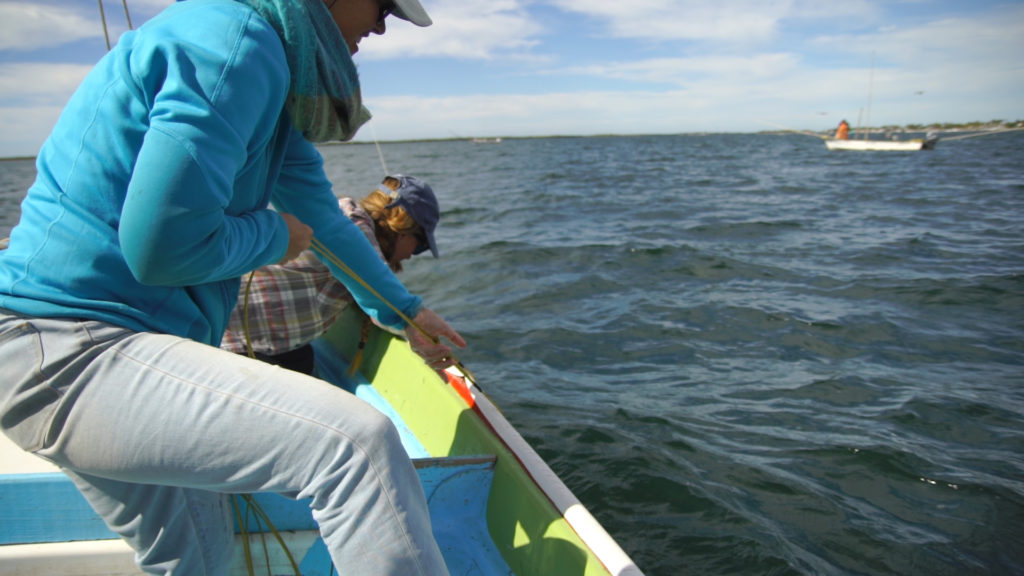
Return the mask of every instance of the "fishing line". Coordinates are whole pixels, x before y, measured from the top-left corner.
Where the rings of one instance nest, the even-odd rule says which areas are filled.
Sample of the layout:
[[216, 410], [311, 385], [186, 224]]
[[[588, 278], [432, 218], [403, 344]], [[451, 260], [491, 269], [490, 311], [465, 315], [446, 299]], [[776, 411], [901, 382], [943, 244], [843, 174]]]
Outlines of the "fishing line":
[[[252, 344], [249, 326], [249, 321], [248, 306], [251, 287], [256, 271], [252, 271], [249, 276], [244, 293], [244, 297], [242, 307], [244, 340], [248, 357], [255, 358], [255, 353]], [[375, 130], [372, 120], [369, 124], [380, 162], [383, 169], [385, 177], [390, 176]], [[357, 354], [360, 360], [364, 342], [361, 341]], [[350, 372], [354, 372], [359, 363], [354, 361]], [[102, 0], [99, 0], [101, 12], [102, 14]], [[0, 248], [6, 247], [0, 240]], [[129, 28], [131, 27], [130, 18], [129, 19]], [[127, 6], [125, 6], [126, 12], [127, 18]]]
[[[439, 338], [432, 336], [410, 318], [386, 300], [316, 239], [312, 248], [333, 262], [347, 274], [362, 285], [399, 315], [402, 319], [436, 344], [440, 343]], [[375, 125], [371, 120], [369, 124], [374, 142], [385, 177], [390, 176], [382, 150], [375, 131]], [[456, 367], [462, 371], [464, 377], [482, 391], [475, 378], [472, 374], [455, 356], [451, 355]], [[362, 327], [362, 335], [357, 352], [357, 358], [361, 360], [363, 349], [365, 345], [366, 332], [369, 327], [365, 321]], [[354, 361], [350, 371], [354, 371], [359, 365]]]
[[[396, 306], [386, 299], [317, 239], [312, 238], [312, 249], [321, 255], [344, 272], [394, 312], [409, 325], [436, 344], [440, 343], [439, 337], [432, 335]], [[449, 355], [456, 367], [463, 372], [467, 379], [480, 389], [474, 376], [454, 355]]]
[[829, 136], [807, 130], [803, 130], [795, 129], [772, 122], [760, 120], [757, 122], [778, 128], [788, 132], [803, 134], [823, 139], [829, 139]]
[[248, 357], [255, 359], [255, 354], [251, 339], [248, 309], [250, 292], [256, 271], [249, 272], [249, 274], [244, 293], [242, 312], [243, 318], [243, 330], [246, 349]]
[[[384, 297], [317, 239], [314, 237], [311, 242], [311, 248], [335, 265], [398, 315], [401, 319], [435, 344], [440, 344], [440, 338], [431, 334]], [[244, 340], [249, 358], [256, 358], [250, 337], [248, 306], [251, 287], [255, 274], [254, 270], [249, 275], [244, 294], [242, 306]], [[482, 391], [476, 380], [475, 376], [449, 351], [449, 357], [467, 380]], [[380, 161], [386, 177], [390, 174], [371, 122], [371, 129]], [[365, 332], [368, 326], [364, 325], [360, 331], [364, 333], [361, 339], [355, 360], [361, 360], [365, 339]], [[352, 369], [356, 368], [358, 364], [353, 362]]]
[[384, 172], [384, 176], [386, 177], [390, 175], [390, 173], [387, 167], [381, 147], [377, 138], [374, 125], [372, 120], [369, 125], [372, 133], [375, 146]]
[[[434, 343], [439, 344], [440, 338], [431, 334], [396, 306], [385, 298], [317, 239], [313, 238], [311, 242], [311, 248], [320, 254], [353, 279], [394, 312], [404, 321]], [[252, 282], [255, 276], [255, 270], [249, 274], [244, 293], [242, 305], [243, 327], [244, 338], [247, 354], [251, 358], [256, 358], [250, 334], [248, 308]], [[449, 355], [455, 365], [472, 384], [482, 391], [475, 377], [464, 364], [450, 352]], [[356, 359], [361, 359], [364, 343], [362, 337]], [[364, 326], [361, 332], [368, 327]]]
[[940, 140], [945, 141], [950, 141], [992, 135], [1008, 132], [1024, 130], [1024, 128], [1010, 128], [1006, 129], [1002, 129], [972, 134], [949, 137], [941, 137]]

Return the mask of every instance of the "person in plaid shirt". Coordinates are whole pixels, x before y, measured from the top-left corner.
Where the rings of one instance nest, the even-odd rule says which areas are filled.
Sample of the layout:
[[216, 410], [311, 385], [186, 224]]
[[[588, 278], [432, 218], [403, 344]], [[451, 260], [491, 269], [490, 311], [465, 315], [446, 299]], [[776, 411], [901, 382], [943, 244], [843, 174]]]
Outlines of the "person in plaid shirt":
[[[247, 354], [245, 317], [248, 317], [248, 334], [254, 354], [258, 359], [308, 374], [314, 374], [315, 362], [311, 342], [324, 333], [354, 299], [312, 250], [306, 250], [299, 257], [282, 264], [267, 265], [254, 271], [250, 287], [248, 276], [244, 277], [238, 299], [221, 342], [221, 348], [241, 354]], [[339, 203], [344, 213], [361, 229], [377, 252], [396, 273], [402, 270], [402, 261], [429, 250], [434, 256], [438, 256], [434, 233], [439, 217], [439, 207], [434, 193], [428, 184], [415, 177], [397, 175], [386, 177], [378, 188], [358, 203], [350, 198], [340, 198]]]

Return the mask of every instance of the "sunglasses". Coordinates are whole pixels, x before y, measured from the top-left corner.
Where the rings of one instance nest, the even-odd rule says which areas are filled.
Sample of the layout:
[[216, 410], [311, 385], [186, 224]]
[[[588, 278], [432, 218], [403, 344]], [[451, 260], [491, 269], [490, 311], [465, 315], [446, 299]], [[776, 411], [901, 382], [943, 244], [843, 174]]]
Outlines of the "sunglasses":
[[414, 254], [419, 254], [430, 250], [430, 246], [425, 232], [421, 229], [418, 229], [414, 236], [417, 241], [417, 246], [414, 251]]
[[[382, 25], [387, 17], [393, 13], [396, 8], [394, 1], [379, 2], [379, 9], [377, 21], [378, 26]], [[331, 0], [327, 5], [328, 11], [332, 10], [337, 0]]]
[[393, 13], [396, 7], [394, 2], [387, 1], [389, 2], [384, 2], [379, 5], [379, 9], [377, 22], [378, 26], [383, 25], [387, 17]]

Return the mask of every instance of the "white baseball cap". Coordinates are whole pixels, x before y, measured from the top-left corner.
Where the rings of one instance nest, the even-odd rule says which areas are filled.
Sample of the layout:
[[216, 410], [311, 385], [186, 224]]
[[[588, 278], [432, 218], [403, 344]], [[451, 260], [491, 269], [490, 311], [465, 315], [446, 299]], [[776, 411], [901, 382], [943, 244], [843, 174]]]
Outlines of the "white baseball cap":
[[394, 6], [393, 14], [397, 17], [408, 21], [420, 27], [426, 27], [432, 25], [432, 20], [418, 0], [393, 0]]

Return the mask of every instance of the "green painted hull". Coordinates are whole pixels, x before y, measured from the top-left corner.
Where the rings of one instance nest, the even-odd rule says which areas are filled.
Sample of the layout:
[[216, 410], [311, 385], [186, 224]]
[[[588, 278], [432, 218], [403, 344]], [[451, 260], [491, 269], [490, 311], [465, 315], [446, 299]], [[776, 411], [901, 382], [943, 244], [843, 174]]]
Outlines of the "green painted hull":
[[[383, 331], [375, 330], [367, 341], [359, 371], [399, 415], [432, 457], [451, 457], [487, 454], [496, 456], [494, 476], [486, 508], [486, 524], [491, 540], [515, 575], [577, 575], [640, 574], [636, 567], [587, 513], [586, 518], [600, 534], [597, 542], [603, 550], [583, 540], [576, 530], [587, 531], [587, 527], [572, 526], [555, 504], [568, 498], [570, 506], [582, 507], [547, 467], [532, 476], [520, 461], [523, 455], [515, 453], [499, 435], [503, 417], [490, 416], [477, 409], [486, 399], [476, 387], [466, 388], [460, 378], [447, 374], [443, 377], [425, 365], [410, 349], [406, 342]], [[346, 359], [355, 356], [360, 319], [354, 313], [343, 316], [323, 340]], [[544, 480], [555, 483], [565, 494], [545, 494]]]

